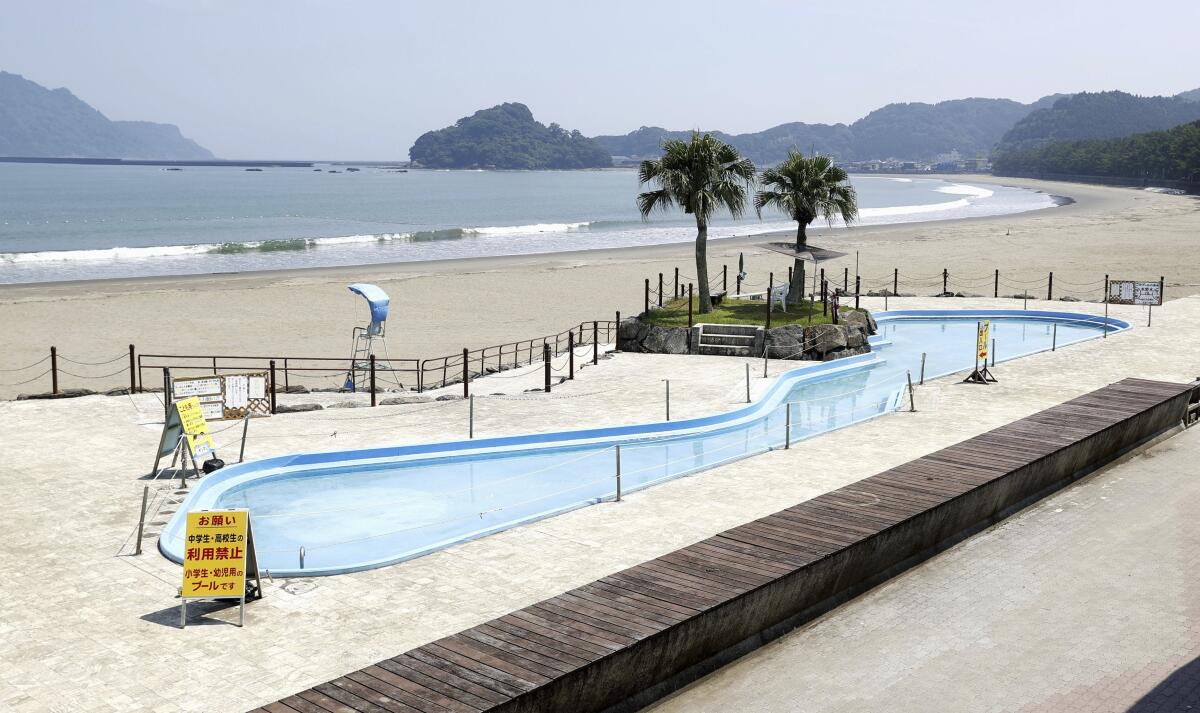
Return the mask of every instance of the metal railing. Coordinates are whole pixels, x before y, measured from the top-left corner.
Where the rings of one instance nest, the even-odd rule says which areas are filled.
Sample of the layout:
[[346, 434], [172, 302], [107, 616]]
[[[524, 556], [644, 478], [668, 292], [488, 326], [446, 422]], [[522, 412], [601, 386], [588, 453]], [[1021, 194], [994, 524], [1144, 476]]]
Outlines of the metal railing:
[[[297, 380], [299, 385], [310, 387], [313, 379], [324, 381], [326, 387], [342, 387], [348, 378], [353, 379], [360, 372], [366, 372], [369, 368], [364, 360], [359, 362], [343, 357], [310, 357], [150, 354], [138, 354], [137, 359], [137, 381], [139, 390], [145, 390], [144, 376], [147, 370], [156, 375], [167, 367], [174, 376], [196, 376], [207, 374], [254, 372], [270, 372], [273, 364], [279, 382], [275, 386], [286, 392], [290, 389], [292, 380]], [[389, 382], [404, 390], [420, 390], [419, 359], [378, 359], [375, 365], [376, 373], [386, 388]]]

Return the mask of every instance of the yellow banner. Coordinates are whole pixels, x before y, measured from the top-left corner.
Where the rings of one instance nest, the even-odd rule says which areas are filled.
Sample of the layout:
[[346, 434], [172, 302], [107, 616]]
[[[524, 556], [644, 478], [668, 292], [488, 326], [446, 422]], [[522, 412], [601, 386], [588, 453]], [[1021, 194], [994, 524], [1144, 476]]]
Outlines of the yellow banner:
[[194, 458], [200, 458], [209, 454], [215, 450], [215, 445], [209, 432], [207, 423], [204, 417], [200, 401], [198, 397], [193, 396], [176, 402], [175, 406], [178, 412], [190, 452]]
[[187, 598], [241, 598], [245, 591], [247, 552], [250, 545], [247, 540], [249, 512], [244, 510], [188, 512], [187, 518], [182, 597]]
[[977, 341], [978, 357], [986, 362], [988, 356], [988, 352], [990, 329], [990, 321], [986, 320], [978, 326], [978, 336]]

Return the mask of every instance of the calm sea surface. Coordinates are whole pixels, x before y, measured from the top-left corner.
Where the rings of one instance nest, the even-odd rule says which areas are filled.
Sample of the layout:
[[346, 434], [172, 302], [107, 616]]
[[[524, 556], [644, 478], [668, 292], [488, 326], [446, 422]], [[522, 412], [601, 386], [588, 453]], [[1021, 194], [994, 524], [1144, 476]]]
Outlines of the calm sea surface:
[[[682, 214], [660, 214], [643, 223], [636, 212], [637, 178], [632, 170], [557, 172], [417, 171], [405, 173], [366, 167], [354, 173], [338, 167], [264, 169], [260, 172], [228, 167], [188, 167], [174, 172], [157, 167], [0, 164], [0, 283], [227, 272], [536, 253], [691, 241], [695, 224]], [[926, 179], [854, 176], [864, 225], [1008, 214], [1054, 206], [1051, 196], [1028, 190]], [[764, 214], [761, 221], [752, 212], [740, 219], [720, 218], [710, 228], [710, 237], [726, 237], [796, 227], [781, 214]]]

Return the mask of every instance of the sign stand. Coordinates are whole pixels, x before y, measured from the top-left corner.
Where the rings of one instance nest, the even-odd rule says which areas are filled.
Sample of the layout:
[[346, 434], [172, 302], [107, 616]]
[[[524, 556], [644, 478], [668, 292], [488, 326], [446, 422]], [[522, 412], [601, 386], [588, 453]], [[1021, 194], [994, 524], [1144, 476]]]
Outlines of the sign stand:
[[[202, 511], [188, 513], [183, 584], [180, 595], [180, 628], [186, 628], [186, 608], [189, 600], [208, 600], [237, 599], [239, 604], [239, 627], [244, 626], [245, 602], [263, 598], [261, 580], [254, 544], [249, 509]], [[202, 595], [188, 594], [206, 589], [210, 593]], [[211, 594], [229, 589], [230, 595]]]
[[[990, 331], [990, 321], [977, 322], [977, 345], [975, 355], [975, 366], [970, 375], [964, 379], [963, 383], [972, 383], [985, 384], [997, 382], [996, 378], [992, 375], [988, 367], [988, 347]], [[982, 368], [979, 362], [982, 358]]]

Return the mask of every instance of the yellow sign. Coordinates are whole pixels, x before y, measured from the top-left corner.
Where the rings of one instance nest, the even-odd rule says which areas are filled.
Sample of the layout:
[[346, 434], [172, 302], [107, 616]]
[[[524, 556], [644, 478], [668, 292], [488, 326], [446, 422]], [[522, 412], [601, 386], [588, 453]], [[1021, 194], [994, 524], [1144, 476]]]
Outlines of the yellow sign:
[[986, 362], [988, 355], [988, 349], [990, 329], [990, 321], [985, 320], [978, 326], [978, 336], [977, 341], [978, 357]]
[[200, 458], [211, 453], [215, 450], [215, 445], [208, 430], [207, 422], [204, 417], [200, 401], [198, 397], [193, 396], [176, 402], [175, 404], [189, 448], [193, 458]]
[[182, 598], [240, 598], [245, 597], [247, 557], [253, 546], [249, 532], [249, 512], [244, 510], [188, 512], [187, 518]]

